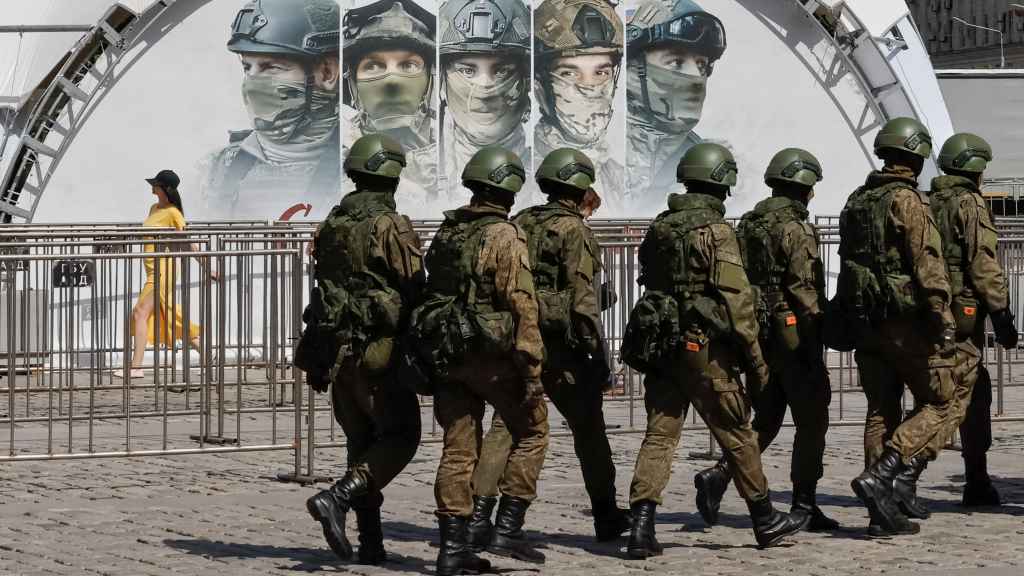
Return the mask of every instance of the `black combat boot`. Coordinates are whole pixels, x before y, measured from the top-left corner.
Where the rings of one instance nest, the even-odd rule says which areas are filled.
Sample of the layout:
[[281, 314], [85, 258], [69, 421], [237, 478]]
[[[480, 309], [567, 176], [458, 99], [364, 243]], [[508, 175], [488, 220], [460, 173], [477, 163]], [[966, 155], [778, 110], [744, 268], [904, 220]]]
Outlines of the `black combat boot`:
[[809, 520], [809, 517], [799, 519], [791, 515], [780, 512], [774, 509], [769, 497], [767, 495], [759, 500], [747, 502], [748, 507], [752, 521], [754, 534], [759, 548], [765, 548], [773, 546], [782, 541], [785, 537], [801, 531]]
[[928, 464], [927, 460], [919, 455], [912, 458], [909, 465], [901, 466], [893, 484], [893, 497], [902, 513], [911, 518], [924, 520], [930, 518], [930, 511], [916, 496], [918, 480]]
[[492, 538], [487, 550], [495, 555], [514, 558], [526, 562], [541, 564], [545, 563], [545, 555], [531, 546], [526, 540], [522, 527], [525, 520], [525, 514], [530, 503], [526, 499], [506, 495], [502, 495], [500, 499]]
[[790, 516], [802, 523], [806, 521], [806, 529], [812, 532], [837, 530], [840, 526], [838, 522], [826, 516], [816, 503], [816, 485], [802, 487], [794, 486]]
[[498, 500], [497, 496], [473, 496], [474, 505], [473, 511], [466, 528], [468, 548], [474, 552], [485, 551], [492, 537], [493, 529], [493, 524], [491, 520], [491, 515]]
[[966, 481], [962, 496], [962, 506], [967, 507], [1000, 506], [1002, 501], [987, 472], [987, 456], [983, 454], [979, 457], [974, 457], [969, 460], [965, 457], [965, 475]]
[[865, 504], [868, 509], [871, 520], [869, 531], [873, 536], [878, 536], [917, 533], [919, 526], [911, 522], [900, 511], [893, 498], [893, 482], [901, 466], [901, 457], [893, 448], [886, 448], [877, 461], [851, 482], [851, 486], [860, 500]]
[[696, 503], [699, 513], [708, 526], [714, 526], [718, 521], [720, 505], [723, 497], [728, 487], [731, 475], [728, 463], [724, 457], [716, 465], [700, 472], [694, 477], [694, 483], [697, 490]]
[[369, 492], [369, 487], [364, 479], [355, 477], [351, 473], [347, 474], [329, 489], [320, 492], [307, 500], [307, 509], [311, 516], [322, 524], [323, 532], [328, 544], [338, 557], [344, 560], [352, 558], [352, 547], [345, 533], [346, 515], [351, 508], [353, 500], [363, 496]]
[[381, 522], [381, 507], [355, 508], [359, 539], [358, 559], [360, 564], [377, 565], [386, 560]]
[[644, 559], [662, 554], [663, 549], [656, 539], [655, 524], [656, 503], [649, 500], [643, 500], [633, 504], [631, 508], [632, 524], [627, 551], [628, 557], [636, 559]]
[[596, 538], [597, 542], [607, 542], [616, 540], [631, 528], [632, 521], [630, 511], [618, 508], [613, 495], [610, 499], [601, 501], [592, 501], [592, 509]]
[[436, 571], [439, 576], [453, 576], [463, 574], [477, 574], [488, 571], [492, 568], [490, 562], [479, 557], [468, 548], [466, 541], [466, 531], [467, 517], [443, 516], [438, 515], [438, 521], [440, 529], [441, 541], [436, 563]]

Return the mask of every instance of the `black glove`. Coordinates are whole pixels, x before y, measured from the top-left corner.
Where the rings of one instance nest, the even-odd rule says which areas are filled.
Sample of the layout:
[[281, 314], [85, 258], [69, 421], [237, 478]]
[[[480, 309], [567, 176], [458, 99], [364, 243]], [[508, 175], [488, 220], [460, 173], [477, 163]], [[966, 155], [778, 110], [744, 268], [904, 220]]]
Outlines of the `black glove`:
[[769, 371], [767, 366], [763, 361], [750, 367], [746, 372], [746, 380], [745, 385], [752, 404], [756, 407], [758, 404], [758, 400], [763, 389], [767, 386], [769, 379]]
[[607, 310], [616, 304], [618, 299], [617, 294], [611, 286], [609, 282], [605, 282], [601, 284], [599, 293], [600, 303], [600, 309], [602, 312]]
[[991, 313], [991, 319], [995, 335], [996, 342], [1001, 345], [1004, 349], [1015, 349], [1018, 343], [1019, 335], [1017, 328], [1014, 323], [1015, 320], [1013, 315], [1008, 309], [1004, 309]]

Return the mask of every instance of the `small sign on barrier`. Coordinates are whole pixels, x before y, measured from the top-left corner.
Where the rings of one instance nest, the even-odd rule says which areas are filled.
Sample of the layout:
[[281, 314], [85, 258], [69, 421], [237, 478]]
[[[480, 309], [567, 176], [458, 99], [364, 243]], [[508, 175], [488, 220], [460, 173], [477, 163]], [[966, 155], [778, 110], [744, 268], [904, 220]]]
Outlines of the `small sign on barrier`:
[[59, 288], [72, 288], [89, 287], [93, 284], [95, 277], [95, 262], [87, 260], [63, 260], [57, 262], [53, 269], [53, 286]]

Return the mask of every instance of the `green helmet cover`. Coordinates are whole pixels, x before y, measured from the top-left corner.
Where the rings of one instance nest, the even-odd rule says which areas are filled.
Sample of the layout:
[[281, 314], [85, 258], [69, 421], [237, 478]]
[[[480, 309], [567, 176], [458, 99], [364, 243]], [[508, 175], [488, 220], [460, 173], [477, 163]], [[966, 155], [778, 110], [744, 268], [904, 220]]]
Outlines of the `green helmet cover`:
[[479, 183], [508, 192], [513, 195], [517, 194], [523, 186], [526, 176], [521, 159], [511, 151], [499, 146], [487, 146], [478, 150], [467, 163], [462, 173], [462, 184]]
[[777, 153], [769, 163], [764, 176], [764, 180], [767, 185], [772, 186], [781, 182], [786, 182], [800, 184], [811, 188], [824, 177], [820, 163], [814, 155], [805, 150], [797, 148], [787, 148]]
[[301, 58], [314, 58], [328, 54], [337, 54], [340, 48], [339, 19], [339, 6], [334, 0], [250, 0], [238, 12], [232, 25], [232, 34], [227, 46], [230, 51], [238, 53], [253, 53], [279, 55]]
[[731, 187], [736, 185], [738, 169], [734, 156], [727, 148], [718, 144], [705, 142], [695, 145], [688, 149], [678, 163], [676, 172], [677, 182], [703, 182], [716, 185]]
[[910, 153], [926, 159], [931, 155], [932, 147], [932, 140], [929, 130], [921, 123], [914, 118], [900, 117], [887, 122], [875, 137], [874, 146], [875, 154], [881, 156], [882, 150], [892, 150]]
[[582, 193], [589, 189], [593, 184], [596, 178], [594, 164], [585, 154], [578, 150], [566, 147], [554, 150], [545, 157], [536, 172], [535, 179], [539, 184], [545, 181], [561, 183], [576, 189]]
[[343, 167], [346, 174], [357, 173], [372, 175], [392, 179], [399, 179], [402, 170], [406, 165], [406, 159], [404, 151], [398, 141], [386, 135], [378, 133], [360, 137], [351, 147], [345, 159]]
[[993, 153], [990, 144], [982, 138], [974, 134], [968, 133], [958, 133], [949, 138], [942, 146], [939, 157], [939, 165], [944, 172], [954, 171], [979, 174], [984, 172], [988, 164], [993, 158]]

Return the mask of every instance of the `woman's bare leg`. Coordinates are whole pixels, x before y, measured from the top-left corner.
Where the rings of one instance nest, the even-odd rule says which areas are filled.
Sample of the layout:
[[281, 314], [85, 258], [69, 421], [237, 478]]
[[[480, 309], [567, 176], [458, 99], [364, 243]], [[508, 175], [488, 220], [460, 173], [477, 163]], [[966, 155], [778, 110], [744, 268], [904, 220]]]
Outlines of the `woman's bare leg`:
[[153, 313], [155, 308], [155, 293], [153, 297], [140, 300], [133, 309], [134, 337], [134, 345], [131, 365], [133, 369], [132, 373], [133, 377], [136, 373], [135, 369], [139, 369], [141, 374], [141, 368], [143, 363], [148, 334], [148, 320]]

